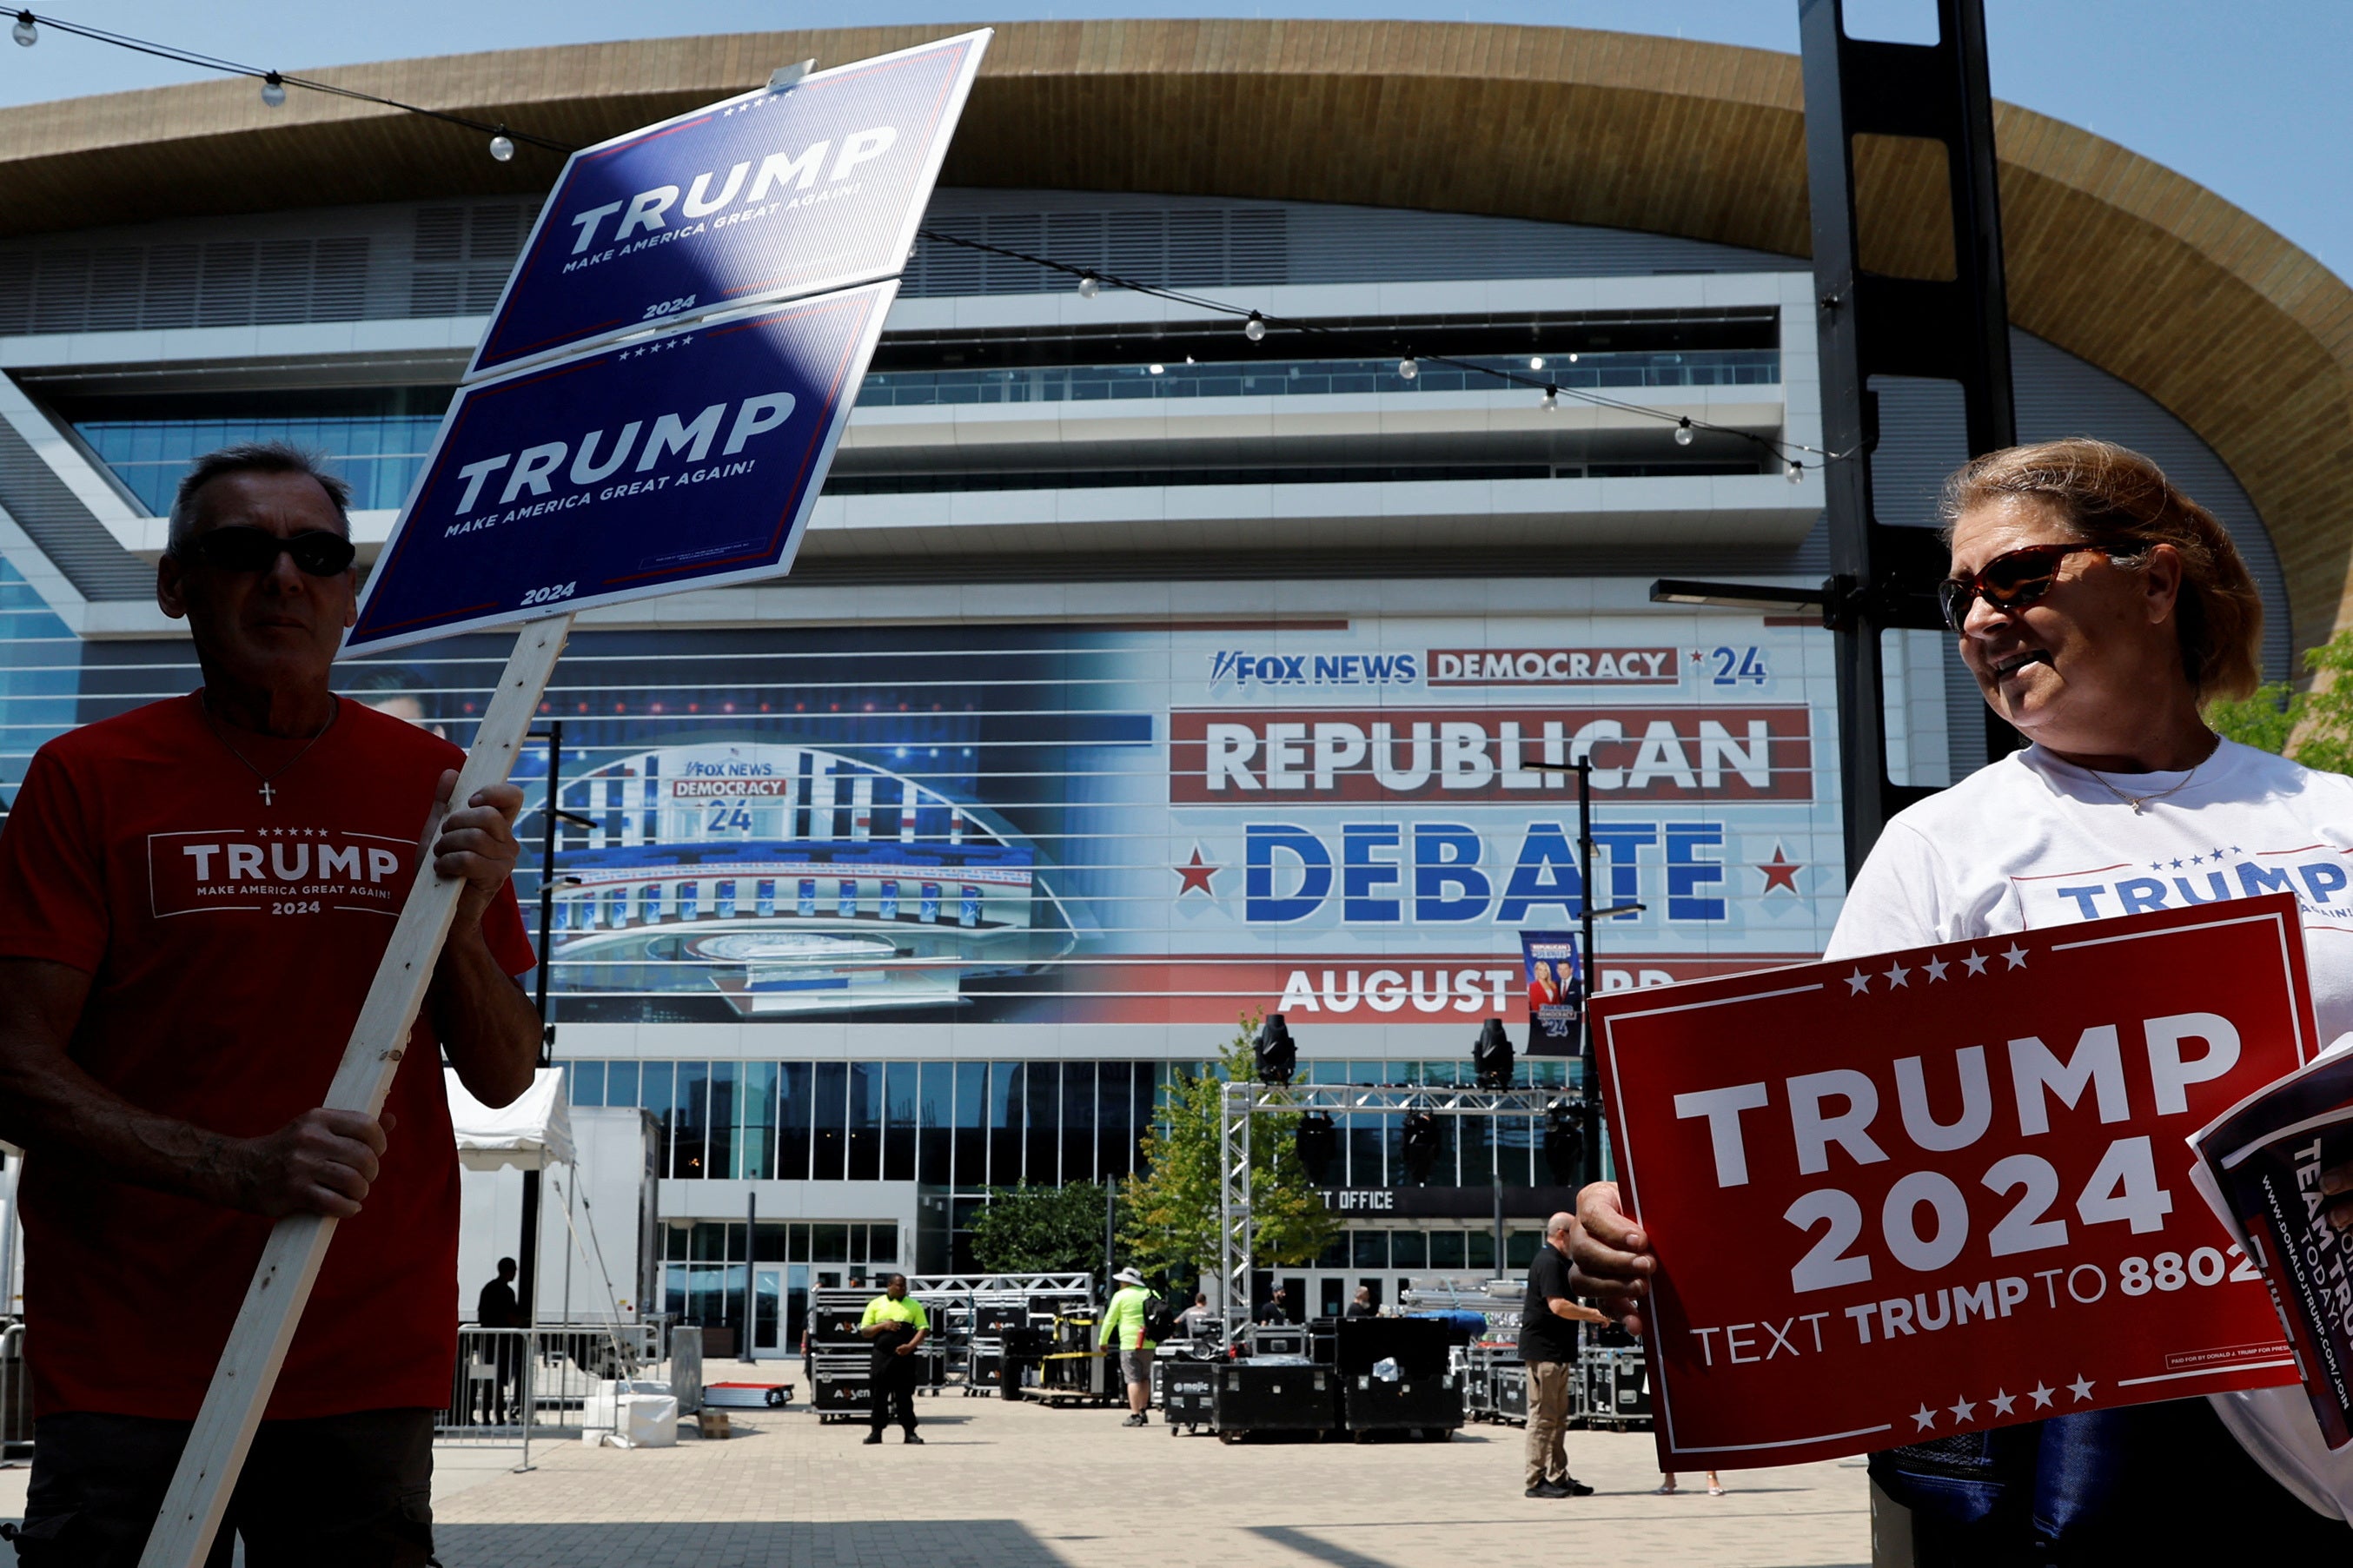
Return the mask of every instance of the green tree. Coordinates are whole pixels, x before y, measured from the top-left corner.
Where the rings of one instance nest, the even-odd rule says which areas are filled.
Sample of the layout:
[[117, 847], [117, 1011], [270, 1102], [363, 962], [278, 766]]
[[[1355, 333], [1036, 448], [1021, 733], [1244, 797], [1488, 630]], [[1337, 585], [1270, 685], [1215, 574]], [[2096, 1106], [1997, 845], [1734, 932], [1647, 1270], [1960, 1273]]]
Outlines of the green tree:
[[[1255, 1015], [1242, 1017], [1237, 1033], [1203, 1073], [1175, 1070], [1155, 1125], [1142, 1140], [1145, 1170], [1124, 1180], [1121, 1191], [1119, 1240], [1140, 1268], [1185, 1279], [1216, 1269], [1219, 1254], [1219, 1226], [1221, 1093], [1226, 1080], [1247, 1081], [1255, 1074], [1252, 1043], [1261, 1019]], [[1250, 1139], [1254, 1262], [1263, 1267], [1312, 1262], [1335, 1230], [1335, 1222], [1295, 1152], [1296, 1113], [1261, 1113], [1253, 1119]]]
[[2227, 738], [2283, 755], [2316, 771], [2353, 773], [2353, 628], [2306, 654], [2306, 668], [2317, 678], [2310, 689], [2298, 693], [2285, 681], [2263, 686], [2244, 700], [2211, 702], [2204, 710], [2208, 723]]
[[990, 1189], [989, 1200], [974, 1219], [971, 1237], [973, 1257], [984, 1270], [993, 1273], [1092, 1272], [1102, 1267], [1108, 1190], [1099, 1183], [1079, 1183], [1062, 1186], [1032, 1185]]

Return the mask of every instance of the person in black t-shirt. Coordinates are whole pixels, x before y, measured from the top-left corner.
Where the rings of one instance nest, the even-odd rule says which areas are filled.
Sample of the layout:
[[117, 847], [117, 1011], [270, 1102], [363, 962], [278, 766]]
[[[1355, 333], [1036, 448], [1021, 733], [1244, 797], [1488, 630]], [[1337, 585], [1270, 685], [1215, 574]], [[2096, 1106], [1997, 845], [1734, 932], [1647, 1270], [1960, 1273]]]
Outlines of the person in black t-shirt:
[[1565, 1433], [1572, 1377], [1576, 1374], [1578, 1321], [1608, 1322], [1604, 1314], [1570, 1298], [1568, 1285], [1568, 1258], [1575, 1220], [1569, 1213], [1556, 1213], [1547, 1222], [1546, 1240], [1529, 1270], [1520, 1345], [1527, 1383], [1525, 1497], [1557, 1498], [1589, 1495], [1593, 1489], [1568, 1475], [1565, 1448]]
[[[491, 1425], [505, 1425], [509, 1393], [520, 1374], [522, 1348], [519, 1338], [501, 1334], [489, 1345], [491, 1376], [486, 1386], [475, 1385], [480, 1418]], [[482, 1329], [517, 1329], [530, 1326], [512, 1285], [519, 1270], [514, 1258], [502, 1258], [498, 1261], [495, 1279], [482, 1287], [478, 1297], [477, 1324]]]

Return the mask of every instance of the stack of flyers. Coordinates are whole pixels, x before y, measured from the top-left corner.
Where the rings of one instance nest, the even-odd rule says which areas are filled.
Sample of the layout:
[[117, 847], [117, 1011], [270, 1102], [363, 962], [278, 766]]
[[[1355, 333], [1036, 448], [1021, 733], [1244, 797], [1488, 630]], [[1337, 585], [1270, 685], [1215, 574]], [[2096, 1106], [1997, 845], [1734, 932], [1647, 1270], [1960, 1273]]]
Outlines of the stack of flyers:
[[2323, 1058], [2239, 1102], [2189, 1141], [2200, 1158], [2192, 1180], [2234, 1236], [2270, 1289], [2321, 1430], [2332, 1450], [2353, 1442], [2353, 1051]]

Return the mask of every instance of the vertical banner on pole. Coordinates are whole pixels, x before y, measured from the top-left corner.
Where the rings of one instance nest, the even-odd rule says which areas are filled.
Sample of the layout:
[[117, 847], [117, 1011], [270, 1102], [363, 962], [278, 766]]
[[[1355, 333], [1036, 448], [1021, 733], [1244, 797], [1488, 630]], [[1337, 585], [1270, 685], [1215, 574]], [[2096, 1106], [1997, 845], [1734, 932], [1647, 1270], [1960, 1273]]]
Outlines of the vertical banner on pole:
[[1528, 1026], [1526, 1055], [1567, 1056], [1577, 1053], [1584, 994], [1577, 940], [1572, 932], [1523, 931], [1521, 937]]

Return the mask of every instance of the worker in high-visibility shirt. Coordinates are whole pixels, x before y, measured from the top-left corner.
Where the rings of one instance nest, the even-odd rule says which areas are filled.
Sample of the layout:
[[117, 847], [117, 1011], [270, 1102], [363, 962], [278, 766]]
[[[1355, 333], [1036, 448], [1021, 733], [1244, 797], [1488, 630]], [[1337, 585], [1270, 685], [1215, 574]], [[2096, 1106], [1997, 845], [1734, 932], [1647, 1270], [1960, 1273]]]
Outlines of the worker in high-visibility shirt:
[[1151, 1298], [1140, 1273], [1132, 1267], [1119, 1271], [1113, 1279], [1122, 1288], [1113, 1294], [1104, 1318], [1102, 1342], [1105, 1351], [1116, 1351], [1126, 1384], [1131, 1413], [1124, 1425], [1131, 1426], [1146, 1426], [1153, 1342], [1145, 1336], [1146, 1314]]
[[864, 1443], [880, 1445], [894, 1403], [906, 1444], [920, 1444], [913, 1394], [921, 1369], [913, 1353], [928, 1336], [929, 1320], [920, 1301], [908, 1297], [906, 1277], [894, 1273], [886, 1280], [885, 1294], [868, 1302], [858, 1331], [873, 1343], [871, 1431]]

